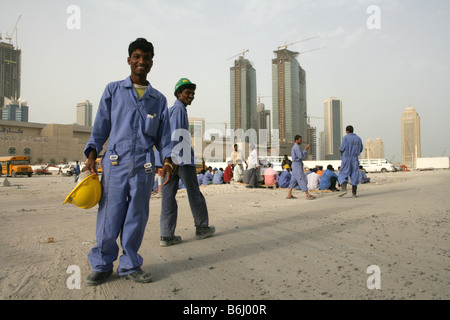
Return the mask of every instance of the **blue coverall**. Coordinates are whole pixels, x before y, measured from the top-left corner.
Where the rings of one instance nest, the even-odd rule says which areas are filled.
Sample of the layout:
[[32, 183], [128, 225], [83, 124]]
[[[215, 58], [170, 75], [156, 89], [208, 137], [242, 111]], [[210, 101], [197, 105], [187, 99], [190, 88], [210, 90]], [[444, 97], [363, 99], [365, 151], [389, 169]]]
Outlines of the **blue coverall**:
[[282, 172], [279, 177], [278, 182], [280, 188], [287, 188], [289, 185], [291, 178], [291, 173], [287, 171], [282, 171]]
[[337, 181], [338, 179], [338, 175], [334, 172], [332, 170], [326, 169], [322, 174], [320, 178], [320, 182], [319, 189], [322, 190], [326, 190], [330, 188], [331, 184], [331, 179], [332, 177], [336, 178]]
[[360, 137], [353, 133], [349, 133], [343, 137], [341, 147], [340, 145], [340, 150], [342, 153], [342, 157], [341, 168], [338, 176], [339, 178], [338, 180], [340, 185], [345, 182], [348, 182], [348, 178], [350, 176], [351, 184], [356, 186], [359, 182], [359, 162], [358, 157], [363, 149], [363, 145]]
[[289, 185], [289, 189], [293, 189], [298, 185], [303, 193], [308, 190], [307, 185], [307, 181], [304, 174], [303, 164], [303, 160], [307, 154], [306, 150], [302, 151], [299, 144], [295, 143], [291, 150], [292, 162], [292, 174], [291, 179]]
[[119, 248], [116, 242], [119, 234], [123, 253], [119, 260], [118, 272], [119, 276], [129, 274], [139, 270], [143, 262], [142, 258], [138, 253], [143, 237], [149, 214], [149, 203], [154, 177], [154, 170], [155, 160], [153, 149], [154, 145], [163, 157], [170, 157], [171, 147], [171, 133], [166, 98], [149, 84], [143, 96], [139, 99], [130, 77], [126, 79], [108, 84], [101, 99], [90, 138], [85, 148], [85, 154], [88, 158], [91, 148], [95, 149], [98, 155], [109, 137], [109, 143], [103, 157], [102, 194], [97, 215], [97, 222], [96, 231], [97, 243], [91, 250], [88, 255], [93, 271], [104, 272], [112, 270], [113, 262], [117, 259]]

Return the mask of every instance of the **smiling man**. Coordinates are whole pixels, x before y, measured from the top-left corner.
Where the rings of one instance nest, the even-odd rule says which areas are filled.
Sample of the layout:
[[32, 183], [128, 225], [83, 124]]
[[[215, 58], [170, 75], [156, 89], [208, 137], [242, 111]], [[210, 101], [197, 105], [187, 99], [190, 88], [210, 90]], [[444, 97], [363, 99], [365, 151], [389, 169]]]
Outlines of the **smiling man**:
[[[172, 156], [173, 162], [176, 163], [177, 167], [172, 180], [163, 186], [161, 191], [162, 197], [160, 225], [160, 231], [161, 235], [160, 246], [169, 246], [177, 244], [181, 242], [181, 237], [174, 234], [176, 228], [178, 208], [176, 198], [179, 179], [181, 179], [186, 188], [191, 211], [194, 218], [194, 222], [196, 229], [196, 239], [200, 240], [212, 236], [215, 232], [215, 228], [209, 225], [209, 220], [207, 207], [205, 199], [200, 190], [197, 179], [194, 152], [190, 144], [191, 139], [189, 131], [189, 122], [187, 112], [187, 108], [194, 100], [196, 85], [186, 78], [182, 78], [176, 83], [174, 93], [177, 98], [174, 104], [169, 110], [171, 129], [174, 137], [176, 132], [181, 133], [174, 145]], [[184, 145], [183, 149], [178, 148], [179, 145]], [[189, 152], [189, 154], [184, 154], [184, 152]]]
[[103, 157], [102, 194], [98, 209], [96, 231], [97, 243], [87, 255], [93, 271], [86, 279], [87, 285], [98, 285], [104, 282], [112, 272], [113, 262], [117, 259], [119, 250], [116, 239], [120, 236], [123, 253], [119, 260], [118, 271], [119, 276], [143, 283], [151, 281], [151, 273], [141, 270], [143, 259], [138, 253], [143, 237], [149, 214], [149, 202], [154, 178], [155, 156], [153, 150], [154, 146], [165, 159], [163, 169], [168, 175], [168, 182], [171, 178], [172, 168], [170, 156], [172, 144], [169, 117], [166, 98], [147, 81], [147, 76], [153, 65], [154, 47], [147, 39], [140, 38], [129, 45], [128, 63], [132, 74], [124, 80], [109, 83], [102, 96], [90, 138], [85, 147], [85, 154], [88, 158], [86, 165], [87, 170], [96, 173], [95, 160], [109, 138], [109, 142]]

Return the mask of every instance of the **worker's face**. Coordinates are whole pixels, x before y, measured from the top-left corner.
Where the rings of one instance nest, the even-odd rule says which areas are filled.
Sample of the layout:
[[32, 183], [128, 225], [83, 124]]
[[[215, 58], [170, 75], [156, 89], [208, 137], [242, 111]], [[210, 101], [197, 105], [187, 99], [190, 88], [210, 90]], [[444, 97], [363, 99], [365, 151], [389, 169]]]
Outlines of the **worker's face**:
[[178, 93], [178, 100], [184, 104], [186, 106], [191, 105], [192, 101], [194, 100], [195, 94], [195, 89], [187, 88], [180, 93]]
[[131, 57], [128, 57], [128, 63], [130, 66], [132, 74], [133, 74], [140, 77], [145, 77], [150, 71], [152, 67], [153, 63], [152, 56], [150, 52], [144, 52], [140, 49], [137, 49], [132, 53]]
[[300, 137], [297, 141], [296, 139], [296, 143], [300, 145], [302, 142], [302, 138]]

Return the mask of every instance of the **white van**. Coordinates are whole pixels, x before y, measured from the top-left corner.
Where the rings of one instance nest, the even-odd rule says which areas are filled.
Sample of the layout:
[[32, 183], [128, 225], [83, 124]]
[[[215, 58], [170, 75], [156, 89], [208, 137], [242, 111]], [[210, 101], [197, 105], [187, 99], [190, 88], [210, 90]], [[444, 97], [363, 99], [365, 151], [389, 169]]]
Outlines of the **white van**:
[[360, 164], [366, 172], [393, 172], [397, 171], [394, 165], [385, 159], [360, 159], [359, 162]]

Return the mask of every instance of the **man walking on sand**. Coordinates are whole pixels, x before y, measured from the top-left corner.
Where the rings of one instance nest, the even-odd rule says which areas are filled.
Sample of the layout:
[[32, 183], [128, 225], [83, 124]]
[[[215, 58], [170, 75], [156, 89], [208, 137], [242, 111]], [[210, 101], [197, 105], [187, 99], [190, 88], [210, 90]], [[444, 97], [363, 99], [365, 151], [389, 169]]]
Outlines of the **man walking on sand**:
[[149, 215], [149, 204], [154, 178], [155, 157], [153, 151], [153, 145], [165, 159], [162, 172], [168, 175], [168, 182], [171, 177], [171, 133], [166, 99], [160, 92], [153, 88], [146, 79], [153, 65], [154, 47], [147, 39], [139, 38], [128, 47], [128, 62], [132, 74], [124, 80], [108, 83], [101, 99], [90, 138], [86, 145], [84, 152], [87, 158], [86, 169], [96, 174], [95, 162], [98, 154], [102, 151], [104, 143], [110, 139], [103, 157], [102, 194], [97, 215], [96, 235], [97, 243], [87, 255], [93, 271], [85, 280], [89, 286], [101, 285], [112, 273], [113, 263], [118, 257], [119, 248], [117, 242], [119, 235], [123, 251], [117, 270], [120, 277], [143, 283], [151, 281], [151, 274], [142, 270], [143, 258], [138, 254], [143, 238]]
[[191, 146], [191, 139], [189, 131], [189, 122], [187, 112], [187, 106], [191, 105], [195, 95], [196, 85], [186, 78], [181, 78], [176, 85], [174, 93], [177, 99], [169, 111], [171, 129], [173, 133], [172, 137], [178, 136], [178, 140], [173, 144], [172, 158], [176, 168], [173, 178], [170, 182], [162, 186], [162, 196], [160, 226], [160, 245], [165, 247], [181, 243], [181, 237], [175, 235], [175, 231], [177, 222], [178, 208], [176, 198], [178, 187], [179, 179], [181, 179], [186, 188], [191, 211], [194, 218], [194, 222], [196, 229], [195, 235], [197, 240], [204, 239], [211, 236], [215, 233], [215, 228], [209, 225], [209, 218], [208, 211], [205, 199], [200, 190], [197, 178], [194, 152]]
[[348, 177], [350, 177], [352, 186], [352, 193], [353, 197], [357, 198], [357, 186], [359, 182], [359, 162], [358, 157], [363, 150], [363, 146], [362, 141], [360, 137], [353, 133], [354, 129], [353, 126], [350, 125], [346, 127], [346, 131], [347, 135], [343, 137], [341, 145], [339, 149], [342, 155], [342, 160], [340, 172], [338, 176], [339, 182], [341, 186], [341, 193], [338, 197], [343, 197], [347, 193], [347, 189]]
[[292, 195], [292, 189], [298, 185], [301, 189], [305, 193], [307, 200], [312, 200], [316, 198], [309, 194], [307, 186], [307, 181], [304, 174], [303, 164], [302, 160], [306, 157], [307, 151], [310, 146], [311, 145], [307, 144], [304, 151], [301, 150], [300, 146], [302, 142], [302, 137], [299, 135], [295, 135], [295, 143], [291, 150], [292, 162], [292, 176], [289, 185], [289, 190], [288, 194], [287, 199], [293, 199], [297, 198]]

